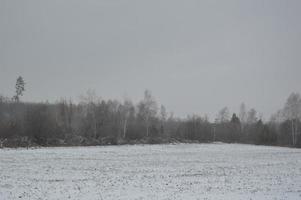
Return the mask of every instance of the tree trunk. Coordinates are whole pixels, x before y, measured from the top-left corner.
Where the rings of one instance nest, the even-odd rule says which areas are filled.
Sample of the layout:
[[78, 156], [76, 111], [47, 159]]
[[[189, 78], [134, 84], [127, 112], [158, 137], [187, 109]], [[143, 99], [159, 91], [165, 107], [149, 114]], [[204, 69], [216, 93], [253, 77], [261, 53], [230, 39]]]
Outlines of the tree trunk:
[[149, 134], [149, 125], [147, 123], [146, 130], [146, 135], [148, 138]]
[[125, 119], [123, 129], [123, 137], [125, 140], [126, 135], [127, 121], [127, 119]]
[[97, 133], [97, 126], [96, 117], [94, 111], [93, 112], [93, 135], [94, 139], [96, 139]]
[[296, 137], [295, 128], [294, 121], [292, 118], [291, 126], [292, 124], [291, 130], [292, 128], [292, 141], [294, 147], [296, 143], [295, 139], [296, 141]]
[[298, 121], [295, 125], [295, 129], [296, 141], [295, 142], [297, 146], [298, 143], [298, 138], [299, 134], [298, 129]]

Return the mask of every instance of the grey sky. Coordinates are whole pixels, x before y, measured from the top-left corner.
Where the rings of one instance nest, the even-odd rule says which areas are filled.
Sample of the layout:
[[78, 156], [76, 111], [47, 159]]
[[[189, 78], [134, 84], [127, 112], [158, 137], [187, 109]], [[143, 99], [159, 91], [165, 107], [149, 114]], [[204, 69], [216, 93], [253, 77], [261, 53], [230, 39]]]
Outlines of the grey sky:
[[88, 89], [94, 89], [98, 95], [106, 99], [111, 98], [121, 99], [125, 96], [130, 97], [136, 102], [141, 98], [145, 89], [150, 89], [155, 97], [170, 110], [180, 117], [190, 113], [210, 114], [211, 120], [223, 106], [228, 106], [232, 112], [237, 112], [240, 102], [245, 102], [248, 108], [254, 107], [266, 117], [281, 107], [289, 94], [294, 91], [301, 92], [301, 0], [246, 0], [234, 1], [168, 0], [135, 0], [112, 0], [78, 1], [74, 0], [28, 1], [0, 0], [0, 95], [13, 96], [15, 81], [18, 75], [22, 75], [27, 83], [25, 95], [23, 99], [27, 101], [54, 100], [64, 97], [76, 99]]

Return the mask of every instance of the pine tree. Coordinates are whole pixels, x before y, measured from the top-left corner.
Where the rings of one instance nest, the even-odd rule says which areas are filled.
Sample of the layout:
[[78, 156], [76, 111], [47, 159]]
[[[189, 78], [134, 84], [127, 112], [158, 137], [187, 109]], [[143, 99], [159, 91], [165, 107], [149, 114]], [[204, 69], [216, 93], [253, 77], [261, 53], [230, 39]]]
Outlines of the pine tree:
[[17, 79], [15, 87], [16, 91], [16, 95], [13, 98], [14, 101], [19, 102], [20, 100], [20, 96], [23, 96], [23, 92], [25, 91], [25, 83], [22, 77], [23, 76], [19, 76]]

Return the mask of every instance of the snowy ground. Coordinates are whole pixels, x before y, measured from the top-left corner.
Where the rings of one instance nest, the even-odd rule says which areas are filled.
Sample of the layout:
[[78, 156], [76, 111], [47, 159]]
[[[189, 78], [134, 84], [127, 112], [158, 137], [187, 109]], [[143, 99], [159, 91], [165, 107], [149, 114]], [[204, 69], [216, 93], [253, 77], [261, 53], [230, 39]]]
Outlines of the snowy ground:
[[145, 145], [123, 146], [89, 147], [27, 149], [6, 149], [0, 150], [0, 200], [28, 199], [32, 200], [39, 199], [92, 199], [114, 200], [121, 199], [243, 199], [301, 199], [301, 149], [233, 144], [179, 144], [175, 145]]

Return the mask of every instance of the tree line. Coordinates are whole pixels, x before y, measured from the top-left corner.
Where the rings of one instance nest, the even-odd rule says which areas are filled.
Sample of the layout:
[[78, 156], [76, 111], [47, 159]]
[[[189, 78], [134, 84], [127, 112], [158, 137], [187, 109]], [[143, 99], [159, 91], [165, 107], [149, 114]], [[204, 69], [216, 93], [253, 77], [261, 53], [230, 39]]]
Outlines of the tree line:
[[148, 144], [182, 142], [216, 142], [243, 143], [286, 146], [301, 147], [300, 123], [301, 115], [301, 99], [299, 93], [292, 93], [288, 98], [282, 109], [276, 112], [269, 121], [263, 121], [255, 109], [248, 110], [243, 102], [238, 113], [231, 114], [227, 107], [220, 109], [214, 122], [210, 122], [206, 116], [192, 115], [185, 118], [178, 118], [169, 113], [163, 105], [159, 105], [149, 90], [144, 91], [144, 98], [135, 104], [130, 99], [126, 99], [122, 102], [115, 100], [104, 100], [96, 96], [95, 92], [89, 91], [82, 97], [80, 103], [74, 103], [70, 100], [63, 99], [55, 103], [49, 103], [45, 102], [39, 103], [22, 102], [21, 97], [25, 89], [25, 83], [22, 77], [18, 77], [16, 84], [16, 95], [12, 98], [0, 96], [0, 147], [58, 146], [72, 145], [83, 145], [132, 144], [143, 143]]

